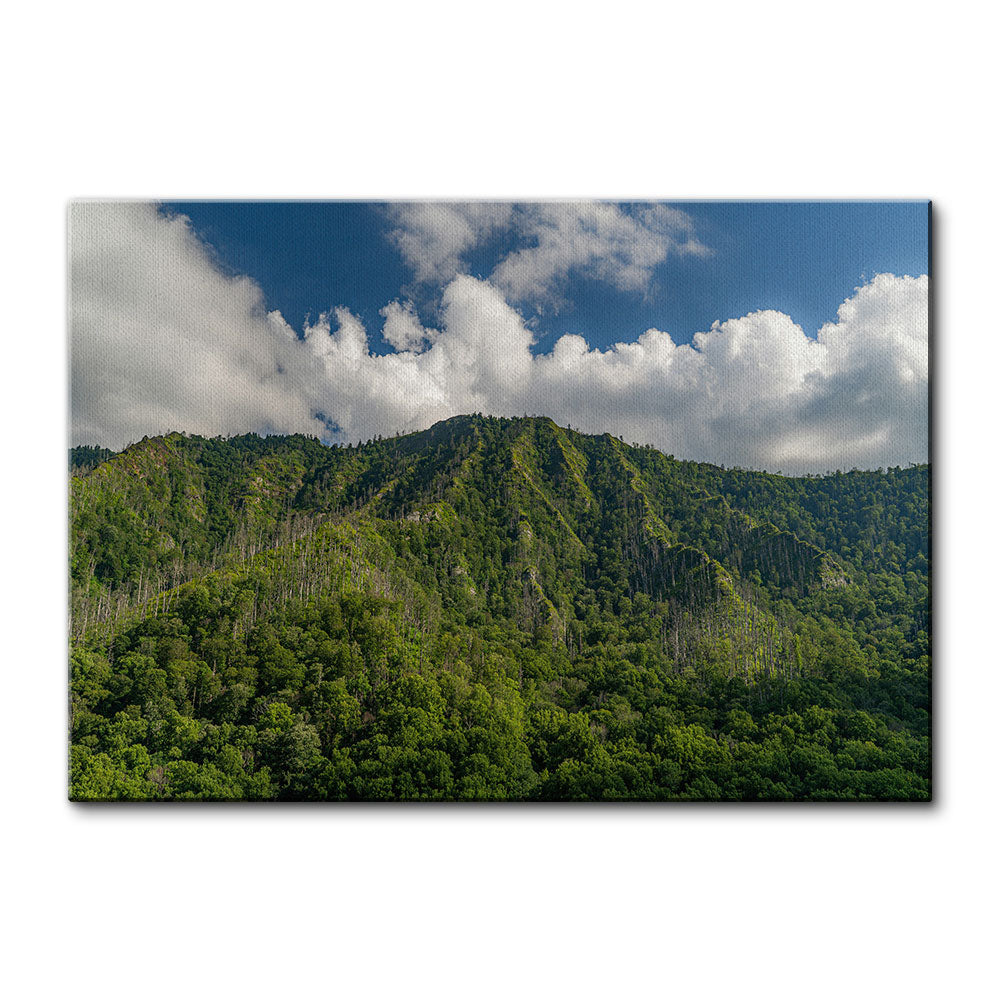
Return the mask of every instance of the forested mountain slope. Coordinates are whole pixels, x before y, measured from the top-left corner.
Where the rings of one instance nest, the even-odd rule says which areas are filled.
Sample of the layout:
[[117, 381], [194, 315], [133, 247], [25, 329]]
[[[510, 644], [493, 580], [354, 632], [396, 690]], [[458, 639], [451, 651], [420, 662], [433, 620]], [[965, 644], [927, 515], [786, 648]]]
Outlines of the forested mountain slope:
[[795, 479], [683, 462], [609, 436], [583, 436], [543, 418], [454, 417], [420, 433], [334, 449], [306, 437], [206, 439], [176, 435], [145, 440], [118, 454], [74, 448], [71, 504], [72, 656], [72, 796], [79, 798], [362, 798], [919, 799], [928, 798], [928, 468]]

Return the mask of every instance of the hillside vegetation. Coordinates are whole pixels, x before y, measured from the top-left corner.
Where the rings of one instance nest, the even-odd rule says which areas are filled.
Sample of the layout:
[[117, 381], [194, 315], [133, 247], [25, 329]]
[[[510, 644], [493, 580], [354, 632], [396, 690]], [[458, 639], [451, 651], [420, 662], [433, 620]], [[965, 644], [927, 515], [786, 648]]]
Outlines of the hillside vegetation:
[[142, 441], [117, 455], [92, 447], [71, 452], [71, 797], [78, 799], [495, 799], [920, 800], [930, 798], [928, 644], [928, 467], [793, 478], [680, 461], [609, 436], [583, 436], [543, 418], [510, 419], [455, 417], [420, 433], [336, 449], [302, 436], [208, 440], [176, 434]]

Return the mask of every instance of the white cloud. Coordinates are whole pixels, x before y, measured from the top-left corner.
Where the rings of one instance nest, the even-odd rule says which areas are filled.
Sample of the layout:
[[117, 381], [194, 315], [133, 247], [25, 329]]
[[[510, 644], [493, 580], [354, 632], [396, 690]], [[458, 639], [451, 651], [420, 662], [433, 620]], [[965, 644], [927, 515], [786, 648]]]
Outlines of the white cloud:
[[709, 252], [695, 237], [691, 220], [686, 214], [663, 205], [648, 206], [630, 214], [616, 204], [593, 202], [578, 203], [543, 203], [519, 207], [517, 222], [521, 234], [528, 239], [529, 245], [512, 252], [499, 263], [491, 278], [514, 301], [536, 304], [559, 300], [563, 286], [570, 275], [600, 280], [623, 291], [646, 291], [652, 282], [654, 268], [674, 253], [705, 254]]
[[[927, 459], [928, 364], [927, 359], [927, 279], [879, 275], [840, 306], [837, 321], [824, 326], [815, 341], [782, 312], [763, 311], [719, 324], [695, 336], [692, 345], [675, 345], [668, 334], [650, 329], [633, 344], [619, 344], [607, 352], [589, 351], [580, 337], [562, 337], [549, 357], [539, 358], [539, 393], [549, 400], [548, 412], [586, 431], [614, 430], [630, 441], [649, 443], [680, 457], [794, 473], [892, 465]], [[580, 387], [587, 385], [595, 406], [587, 406]]]
[[396, 227], [389, 236], [413, 270], [418, 283], [442, 285], [461, 272], [469, 252], [502, 232], [516, 245], [501, 258], [490, 278], [512, 300], [539, 309], [559, 304], [566, 281], [572, 276], [599, 280], [623, 291], [648, 291], [656, 267], [673, 254], [706, 254], [711, 252], [698, 241], [689, 215], [664, 205], [637, 205], [628, 210], [617, 204], [602, 202], [549, 202], [525, 204], [485, 203], [432, 203], [394, 204], [387, 210]]
[[73, 208], [71, 242], [74, 442], [121, 445], [142, 436], [176, 429], [205, 434], [228, 434], [254, 430], [324, 434], [318, 412], [338, 423], [345, 441], [418, 429], [454, 414], [480, 411], [502, 416], [541, 413], [590, 433], [608, 431], [686, 458], [796, 473], [924, 461], [927, 454], [927, 279], [880, 275], [854, 293], [812, 340], [785, 314], [765, 310], [715, 325], [682, 346], [657, 329], [602, 352], [568, 333], [545, 356], [531, 354], [533, 334], [497, 285], [462, 274], [450, 280], [443, 293], [440, 330], [424, 330], [409, 302], [385, 306], [383, 334], [398, 353], [372, 356], [362, 324], [344, 307], [310, 325], [300, 341], [278, 313], [266, 313], [260, 289], [250, 280], [222, 275], [183, 219], [163, 219], [151, 206], [81, 205]]
[[383, 308], [380, 313], [385, 320], [382, 333], [383, 339], [398, 352], [417, 351], [428, 341], [435, 338], [437, 331], [425, 329], [420, 322], [412, 302], [401, 303], [396, 300]]
[[252, 429], [323, 432], [323, 424], [314, 419], [311, 401], [290, 371], [298, 358], [295, 335], [278, 313], [267, 313], [260, 288], [248, 278], [223, 275], [183, 218], [166, 219], [150, 204], [76, 203], [70, 213], [70, 304], [73, 441], [118, 446], [164, 430], [188, 430], [210, 435], [240, 433]]
[[386, 211], [397, 227], [388, 235], [413, 270], [416, 282], [443, 285], [459, 272], [465, 255], [496, 232], [509, 226], [513, 216], [514, 206], [508, 203], [473, 202], [469, 203], [416, 202], [391, 204]]

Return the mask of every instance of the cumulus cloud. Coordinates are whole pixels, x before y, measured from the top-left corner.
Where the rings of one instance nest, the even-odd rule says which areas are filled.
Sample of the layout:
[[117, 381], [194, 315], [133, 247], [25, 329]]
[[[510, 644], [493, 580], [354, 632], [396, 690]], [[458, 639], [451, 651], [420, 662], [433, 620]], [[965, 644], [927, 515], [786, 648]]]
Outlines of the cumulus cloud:
[[[714, 325], [710, 330], [696, 334], [691, 345], [676, 345], [665, 331], [648, 330], [632, 344], [618, 344], [606, 352], [590, 351], [580, 337], [561, 337], [550, 355], [536, 359], [551, 409], [582, 431], [618, 430], [627, 440], [651, 444], [681, 457], [796, 474], [842, 468], [870, 468], [926, 460], [928, 381], [927, 340], [927, 277], [899, 277], [883, 274], [857, 290], [839, 309], [837, 320], [824, 326], [813, 340], [785, 314], [766, 310]], [[588, 408], [580, 386], [586, 386], [595, 405]]]
[[73, 441], [121, 446], [147, 435], [177, 429], [212, 435], [241, 433], [251, 429], [324, 432], [303, 384], [292, 375], [300, 354], [295, 335], [278, 312], [267, 312], [261, 290], [250, 278], [224, 275], [183, 218], [164, 218], [152, 204], [75, 203], [70, 212], [70, 326]]
[[74, 442], [119, 446], [143, 436], [176, 429], [211, 435], [261, 430], [326, 434], [321, 413], [337, 424], [343, 441], [418, 429], [455, 414], [479, 411], [501, 416], [543, 414], [588, 433], [610, 432], [685, 458], [793, 473], [898, 464], [927, 459], [927, 278], [879, 275], [845, 300], [836, 318], [811, 338], [785, 314], [767, 310], [715, 324], [688, 344], [676, 344], [665, 331], [647, 330], [635, 341], [596, 351], [580, 335], [564, 334], [548, 354], [534, 355], [530, 328], [498, 283], [457, 274], [443, 289], [440, 330], [425, 330], [409, 302], [385, 306], [383, 335], [396, 353], [372, 355], [362, 323], [345, 307], [323, 316], [298, 339], [280, 314], [266, 312], [260, 290], [251, 280], [223, 275], [182, 218], [165, 219], [149, 206], [81, 205], [73, 209], [71, 240], [71, 303]]
[[388, 211], [396, 227], [389, 236], [413, 270], [417, 283], [443, 284], [461, 272], [469, 252], [502, 232], [512, 247], [502, 255], [491, 276], [491, 282], [501, 288], [510, 300], [539, 309], [559, 304], [565, 283], [572, 276], [598, 280], [621, 290], [642, 292], [649, 289], [655, 268], [671, 254], [707, 255], [710, 251], [698, 240], [688, 214], [661, 204], [627, 206], [603, 202], [552, 202], [525, 204], [485, 203], [422, 203], [390, 205]]
[[425, 329], [420, 322], [412, 302], [401, 303], [395, 300], [379, 311], [385, 321], [382, 333], [383, 339], [397, 351], [402, 352], [419, 350], [426, 341], [433, 339], [436, 335], [436, 331]]

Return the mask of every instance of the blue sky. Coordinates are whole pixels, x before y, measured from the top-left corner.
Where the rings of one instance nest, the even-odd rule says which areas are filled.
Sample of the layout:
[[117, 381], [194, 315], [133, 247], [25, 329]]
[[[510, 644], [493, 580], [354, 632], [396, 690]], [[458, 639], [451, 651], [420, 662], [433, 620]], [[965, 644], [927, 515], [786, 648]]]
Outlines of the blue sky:
[[611, 433], [683, 458], [794, 474], [899, 465], [927, 460], [928, 351], [927, 204], [914, 202], [802, 203], [417, 202], [413, 203], [79, 203], [70, 210], [70, 251], [73, 441], [115, 447], [173, 429], [212, 436], [249, 433], [310, 433], [332, 444], [419, 430], [457, 413], [540, 414], [588, 433]]
[[[648, 289], [626, 290], [570, 272], [557, 309], [528, 302], [525, 313], [538, 337], [534, 351], [547, 351], [563, 333], [580, 333], [593, 348], [633, 339], [650, 326], [667, 331], [680, 344], [714, 323], [765, 308], [785, 312], [810, 336], [836, 316], [838, 306], [866, 279], [880, 273], [917, 276], [927, 273], [928, 217], [927, 202], [829, 202], [682, 202], [670, 203], [690, 217], [699, 240], [711, 252], [703, 256], [672, 255], [654, 268]], [[411, 284], [411, 270], [388, 236], [395, 227], [382, 204], [342, 202], [167, 202], [162, 209], [184, 214], [226, 268], [257, 280], [270, 308], [276, 309], [300, 332], [305, 319], [344, 305], [366, 324], [375, 353], [391, 350], [378, 335], [382, 324], [379, 311]], [[501, 255], [519, 243], [500, 233], [467, 255], [469, 273], [488, 278]], [[411, 289], [420, 318], [433, 323], [436, 289]]]

